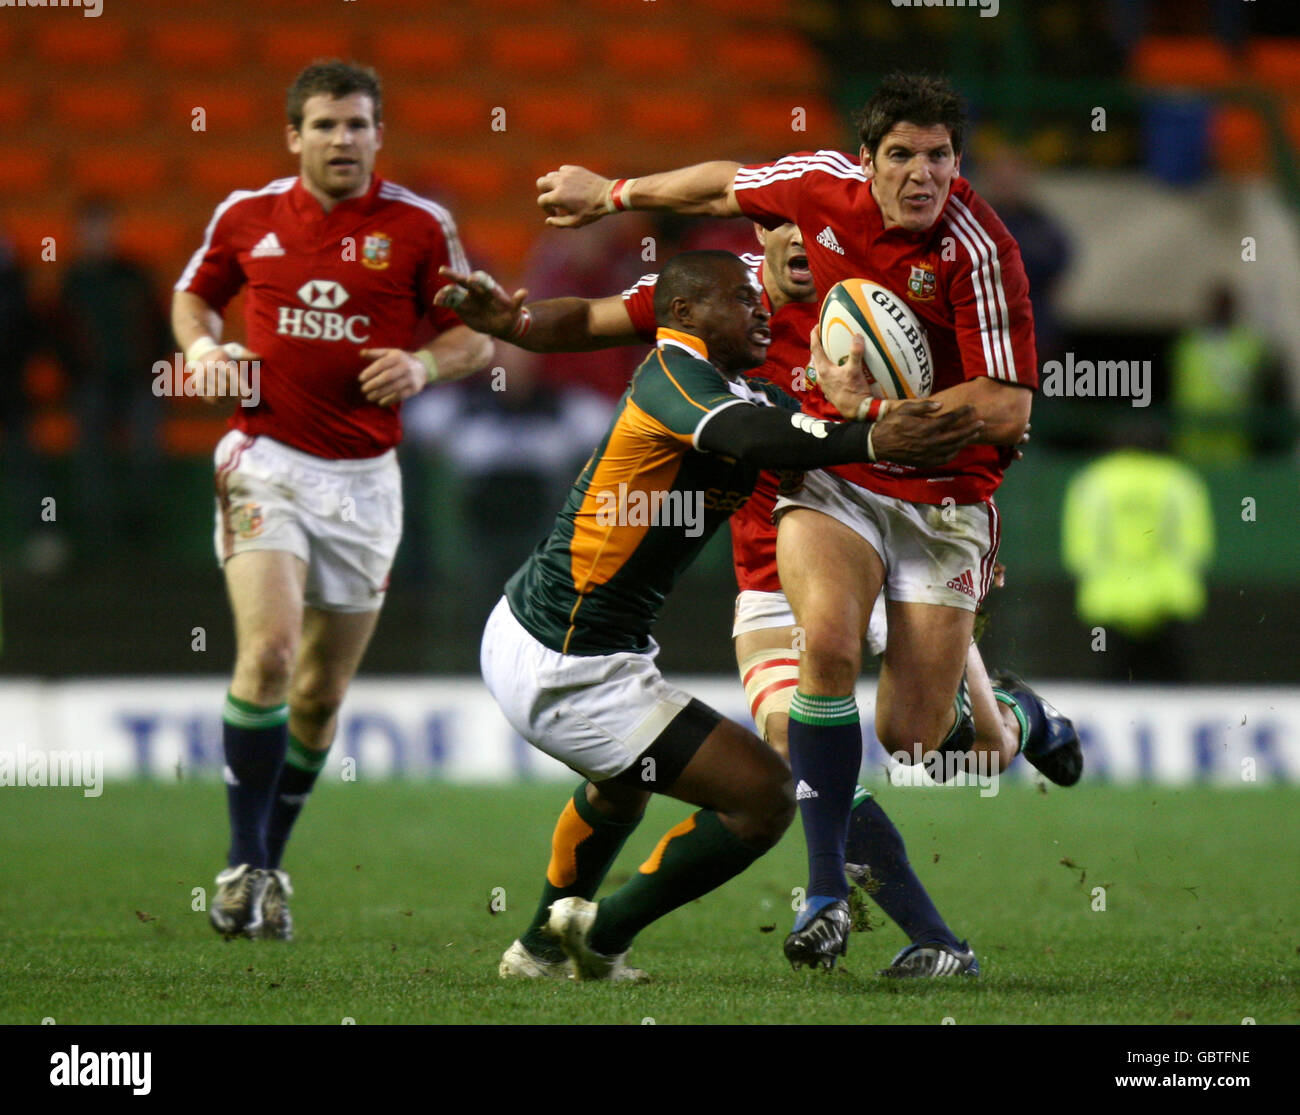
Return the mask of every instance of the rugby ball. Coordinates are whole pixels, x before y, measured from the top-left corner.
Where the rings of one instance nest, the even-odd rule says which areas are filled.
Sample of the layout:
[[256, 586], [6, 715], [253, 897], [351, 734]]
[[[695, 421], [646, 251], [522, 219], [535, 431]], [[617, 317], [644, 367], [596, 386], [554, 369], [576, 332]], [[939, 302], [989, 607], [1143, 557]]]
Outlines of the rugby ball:
[[908, 399], [928, 397], [933, 387], [932, 359], [924, 328], [903, 299], [881, 285], [865, 279], [850, 279], [835, 284], [824, 298], [819, 319], [819, 335], [824, 350], [832, 363], [843, 364], [850, 356], [852, 337], [861, 336], [865, 341], [864, 361], [867, 373], [872, 380], [872, 394], [886, 399]]

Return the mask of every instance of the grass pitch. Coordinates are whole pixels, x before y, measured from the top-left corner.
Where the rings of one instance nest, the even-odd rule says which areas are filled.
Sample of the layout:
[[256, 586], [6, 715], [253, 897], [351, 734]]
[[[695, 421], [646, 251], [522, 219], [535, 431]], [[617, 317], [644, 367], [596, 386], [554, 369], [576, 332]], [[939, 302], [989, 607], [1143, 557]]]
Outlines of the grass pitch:
[[[874, 976], [905, 940], [876, 910], [877, 929], [853, 934], [848, 956], [833, 973], [792, 972], [779, 952], [792, 918], [792, 889], [803, 882], [803, 845], [797, 821], [782, 845], [735, 881], [646, 930], [632, 955], [655, 979], [643, 986], [505, 983], [495, 975], [498, 958], [532, 913], [553, 822], [569, 790], [555, 784], [500, 788], [401, 783], [324, 785], [312, 799], [289, 851], [298, 939], [292, 944], [219, 940], [195, 906], [194, 887], [207, 888], [224, 860], [224, 790], [213, 783], [107, 785], [98, 800], [71, 789], [0, 790], [0, 920], [6, 976], [0, 982], [0, 1023], [118, 1024], [229, 1023], [634, 1023], [985, 1023], [1295, 1023], [1300, 1021], [1300, 897], [1293, 856], [1300, 843], [1300, 793], [1293, 789], [1185, 790], [1083, 786], [1069, 792], [1007, 785], [996, 798], [981, 799], [974, 790], [884, 788], [879, 798], [904, 834], [914, 864], [954, 930], [972, 941], [984, 971], [979, 979], [895, 983]], [[657, 800], [613, 871], [612, 883], [624, 878], [688, 807]]]

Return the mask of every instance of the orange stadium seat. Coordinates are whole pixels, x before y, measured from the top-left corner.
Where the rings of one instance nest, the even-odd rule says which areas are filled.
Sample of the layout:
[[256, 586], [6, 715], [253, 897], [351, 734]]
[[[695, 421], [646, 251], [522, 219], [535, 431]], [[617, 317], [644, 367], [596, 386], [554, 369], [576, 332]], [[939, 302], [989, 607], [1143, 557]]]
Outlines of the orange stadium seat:
[[1286, 94], [1300, 94], [1300, 41], [1284, 39], [1259, 39], [1250, 43], [1247, 50], [1247, 62], [1250, 75], [1257, 82]]
[[314, 20], [304, 22], [275, 24], [263, 28], [256, 36], [256, 42], [269, 75], [277, 80], [286, 75], [290, 78], [311, 61], [320, 58], [350, 58], [352, 53], [352, 35], [346, 30], [328, 26]]
[[225, 419], [207, 416], [181, 413], [167, 415], [162, 422], [160, 438], [164, 453], [173, 457], [205, 457], [210, 455], [225, 431]]
[[449, 154], [444, 155], [432, 154], [422, 159], [407, 164], [403, 169], [402, 183], [417, 191], [437, 197], [449, 190], [448, 203], [453, 207], [462, 200], [485, 200], [498, 197], [523, 179], [516, 173], [509, 159], [497, 155]]
[[731, 17], [741, 17], [746, 19], [783, 17], [790, 14], [791, 0], [696, 0], [695, 7], [702, 12], [710, 12]]
[[603, 100], [587, 92], [564, 89], [546, 91], [531, 88], [525, 96], [511, 98], [513, 118], [507, 120], [530, 134], [547, 138], [561, 138], [589, 136], [603, 126]]
[[165, 190], [169, 185], [168, 156], [156, 149], [146, 148], [121, 149], [112, 147], [86, 146], [71, 154], [71, 182], [82, 193], [128, 200], [133, 200]]
[[713, 106], [698, 96], [656, 92], [652, 97], [632, 96], [624, 107], [627, 130], [633, 134], [661, 139], [695, 140], [707, 137], [715, 121]]
[[[385, 119], [404, 145], [421, 136], [434, 137], [480, 135], [486, 138], [496, 134], [491, 131], [493, 103], [480, 94], [454, 86], [434, 86], [419, 88], [409, 86], [386, 97]], [[507, 110], [506, 124], [508, 129], [510, 116]]]
[[606, 68], [621, 77], [645, 81], [650, 73], [659, 76], [684, 74], [697, 64], [705, 64], [707, 59], [697, 54], [704, 44], [688, 32], [681, 30], [629, 30], [606, 33], [601, 42], [600, 54]]
[[212, 86], [221, 82], [213, 67], [233, 66], [239, 63], [243, 40], [240, 28], [230, 21], [203, 20], [166, 23], [149, 29], [147, 33], [148, 48], [154, 62], [164, 68], [181, 70], [207, 78]]
[[741, 98], [728, 116], [728, 130], [753, 145], [755, 150], [775, 157], [797, 150], [814, 149], [849, 142], [848, 127], [823, 98], [793, 92], [786, 96], [769, 95]]
[[487, 45], [487, 55], [492, 65], [502, 72], [502, 76], [521, 76], [577, 74], [583, 66], [582, 39], [575, 33], [563, 28], [541, 25], [526, 26], [511, 25], [492, 28]]
[[258, 189], [275, 179], [293, 176], [296, 172], [296, 164], [288, 153], [277, 155], [265, 150], [250, 150], [236, 147], [207, 150], [186, 157], [184, 167], [184, 176], [196, 194], [206, 203], [214, 204], [236, 190]]
[[54, 239], [55, 263], [65, 261], [71, 253], [71, 238], [72, 220], [67, 212], [20, 209], [6, 212], [0, 220], [0, 227], [13, 241], [21, 258], [28, 262], [40, 261], [47, 237]]
[[1233, 105], [1222, 105], [1215, 110], [1211, 123], [1212, 148], [1216, 165], [1220, 170], [1237, 173], [1266, 173], [1270, 166], [1269, 157], [1270, 147], [1264, 123], [1254, 109]]
[[12, 51], [16, 38], [14, 31], [9, 24], [0, 25], [0, 59], [7, 58]]
[[818, 56], [811, 46], [799, 36], [774, 34], [764, 35], [742, 34], [725, 37], [718, 42], [712, 56], [724, 67], [737, 75], [744, 75], [747, 81], [753, 84], [769, 86], [795, 84], [804, 85], [817, 74]]
[[129, 257], [165, 273], [170, 272], [177, 260], [183, 258], [198, 245], [188, 222], [176, 217], [146, 210], [125, 213], [117, 222], [117, 241], [119, 249]]
[[377, 29], [371, 34], [370, 45], [374, 64], [382, 76], [394, 71], [436, 79], [463, 63], [468, 56], [469, 35], [446, 24], [415, 23], [411, 24], [391, 24]]
[[[237, 130], [244, 133], [261, 131], [267, 137], [277, 134], [282, 121], [280, 105], [244, 88], [223, 86], [211, 83], [204, 85], [189, 85], [174, 87], [168, 92], [167, 122], [171, 128], [184, 128], [195, 134], [220, 134]], [[197, 106], [204, 109], [204, 132], [193, 132], [194, 110]]]
[[15, 128], [24, 126], [32, 115], [33, 99], [29, 90], [11, 86], [9, 87], [0, 87], [0, 127]]
[[1147, 36], [1138, 44], [1130, 60], [1130, 72], [1134, 79], [1143, 84], [1209, 87], [1219, 87], [1232, 81], [1235, 75], [1234, 64], [1226, 48], [1212, 38]]
[[37, 193], [46, 189], [52, 184], [53, 160], [46, 151], [15, 148], [5, 160], [4, 186], [6, 194], [17, 196], [27, 193]]
[[75, 18], [66, 20], [55, 20], [35, 28], [33, 43], [35, 56], [42, 61], [60, 66], [89, 65], [111, 66], [122, 63], [127, 58], [128, 32], [123, 26], [101, 25], [101, 21]]
[[540, 221], [533, 223], [525, 219], [491, 218], [473, 221], [465, 233], [471, 255], [470, 262], [474, 267], [489, 266], [496, 269], [495, 276], [499, 281], [510, 283], [521, 273], [537, 235], [543, 229]]
[[134, 85], [98, 83], [93, 85], [62, 86], [53, 91], [50, 104], [52, 120], [57, 124], [100, 131], [115, 131], [126, 134], [137, 132], [148, 120], [148, 100], [142, 89]]

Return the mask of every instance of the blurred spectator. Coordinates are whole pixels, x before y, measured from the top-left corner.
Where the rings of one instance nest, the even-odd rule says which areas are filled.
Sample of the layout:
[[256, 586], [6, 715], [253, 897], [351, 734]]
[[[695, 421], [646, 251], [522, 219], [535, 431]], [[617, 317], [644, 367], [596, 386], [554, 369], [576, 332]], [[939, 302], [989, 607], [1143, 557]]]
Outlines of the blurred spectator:
[[[1206, 605], [1205, 574], [1213, 554], [1214, 532], [1209, 492], [1202, 478], [1188, 466], [1163, 453], [1136, 446], [1119, 449], [1089, 464], [1071, 479], [1065, 493], [1062, 522], [1062, 545], [1065, 566], [1078, 581], [1076, 613], [1087, 626], [1104, 628], [1106, 672], [1113, 680], [1175, 682], [1190, 681], [1187, 647], [1188, 625], [1202, 615]], [[1130, 440], [1152, 442], [1151, 436], [1136, 435]]]
[[1187, 461], [1210, 467], [1229, 465], [1248, 459], [1253, 453], [1285, 450], [1292, 441], [1285, 386], [1279, 363], [1272, 358], [1264, 335], [1240, 319], [1236, 297], [1227, 282], [1219, 282], [1209, 290], [1203, 321], [1190, 327], [1174, 341], [1171, 356], [1171, 400], [1174, 424], [1173, 450]]
[[980, 160], [977, 188], [1001, 219], [1019, 246], [1028, 279], [1034, 316], [1035, 337], [1039, 367], [1046, 361], [1062, 359], [1064, 355], [1063, 335], [1056, 306], [1059, 284], [1070, 263], [1072, 248], [1068, 234], [1058, 220], [1030, 198], [1032, 170], [1020, 153], [1009, 144], [996, 144]]
[[[469, 579], [462, 596], [465, 623], [481, 628], [508, 579], [550, 528], [573, 480], [602, 436], [613, 412], [610, 402], [583, 387], [557, 387], [537, 375], [538, 356], [502, 345], [498, 349], [499, 363], [493, 368], [459, 383], [430, 389], [406, 404], [404, 417], [408, 443], [440, 451], [458, 476], [456, 508], [465, 533], [466, 552], [459, 571]], [[408, 499], [407, 506], [428, 504], [426, 499]]]
[[[160, 493], [157, 481], [158, 435], [162, 401], [153, 394], [152, 364], [169, 356], [173, 347], [165, 313], [148, 270], [118, 253], [114, 240], [114, 215], [107, 203], [92, 200], [79, 207], [76, 228], [76, 253], [62, 280], [56, 318], [55, 349], [71, 380], [79, 433], [75, 475], [77, 513], [86, 536], [97, 545], [127, 537], [143, 545], [157, 526]], [[118, 456], [125, 456], [126, 468], [115, 467]]]

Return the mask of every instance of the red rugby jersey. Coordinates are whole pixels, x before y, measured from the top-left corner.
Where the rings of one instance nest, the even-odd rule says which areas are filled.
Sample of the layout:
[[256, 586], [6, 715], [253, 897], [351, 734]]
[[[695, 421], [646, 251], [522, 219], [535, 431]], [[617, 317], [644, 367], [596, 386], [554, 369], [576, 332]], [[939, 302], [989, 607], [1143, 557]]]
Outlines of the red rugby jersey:
[[[799, 225], [817, 289], [823, 292], [842, 279], [863, 278], [879, 283], [905, 299], [927, 330], [935, 369], [935, 392], [981, 375], [1036, 389], [1038, 380], [1028, 283], [1017, 245], [997, 216], [962, 177], [955, 178], [942, 214], [931, 228], [917, 233], [886, 227], [859, 160], [838, 151], [799, 152], [772, 163], [740, 168], [734, 180], [735, 197], [744, 213], [770, 228], [792, 220]], [[942, 468], [926, 470], [892, 463], [835, 466], [832, 470], [859, 486], [911, 502], [939, 505], [949, 495], [961, 504], [990, 499], [1013, 456], [1012, 448], [973, 444]], [[836, 416], [819, 392], [806, 395], [806, 410], [824, 416]]]
[[236, 191], [217, 207], [200, 246], [174, 288], [195, 293], [220, 313], [245, 283], [246, 345], [261, 358], [260, 405], [236, 407], [229, 424], [252, 435], [266, 435], [295, 448], [329, 459], [374, 457], [397, 444], [402, 434], [398, 407], [378, 407], [364, 399], [357, 376], [370, 361], [360, 355], [361, 348], [411, 348], [419, 324], [427, 314], [438, 334], [461, 323], [453, 312], [433, 305], [441, 265], [470, 269], [448, 210], [376, 175], [365, 196], [339, 201], [328, 214], [296, 177], [277, 180], [257, 191]]
[[[776, 528], [772, 521], [778, 481], [774, 473], [763, 471], [748, 501], [731, 516], [730, 524], [735, 572], [739, 590], [774, 592], [781, 589], [776, 566]], [[769, 380], [794, 397], [801, 397], [793, 379], [809, 362], [809, 336], [818, 319], [819, 306], [815, 303], [788, 302], [771, 317], [769, 324], [772, 336], [765, 363], [745, 375]], [[647, 275], [622, 295], [633, 325], [644, 339], [653, 344], [656, 328], [652, 297], [658, 275]], [[761, 288], [763, 256], [747, 254], [741, 257], [752, 270]], [[763, 304], [770, 310], [770, 301], [764, 289]], [[832, 416], [842, 417], [831, 408]]]

